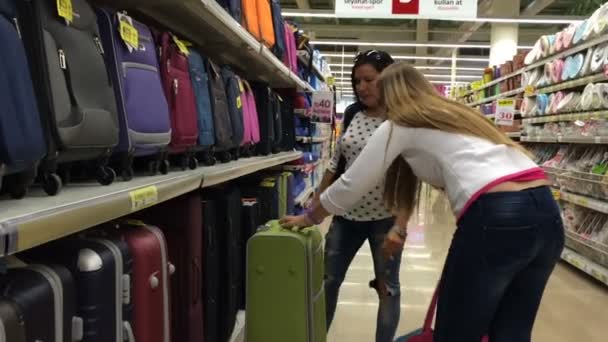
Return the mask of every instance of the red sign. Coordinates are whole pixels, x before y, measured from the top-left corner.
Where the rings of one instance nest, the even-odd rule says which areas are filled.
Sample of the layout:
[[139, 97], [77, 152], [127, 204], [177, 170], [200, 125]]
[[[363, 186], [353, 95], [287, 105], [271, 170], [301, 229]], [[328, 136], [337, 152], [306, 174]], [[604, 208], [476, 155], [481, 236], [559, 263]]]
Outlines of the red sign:
[[415, 15], [419, 14], [419, 0], [392, 0], [392, 14], [406, 14]]

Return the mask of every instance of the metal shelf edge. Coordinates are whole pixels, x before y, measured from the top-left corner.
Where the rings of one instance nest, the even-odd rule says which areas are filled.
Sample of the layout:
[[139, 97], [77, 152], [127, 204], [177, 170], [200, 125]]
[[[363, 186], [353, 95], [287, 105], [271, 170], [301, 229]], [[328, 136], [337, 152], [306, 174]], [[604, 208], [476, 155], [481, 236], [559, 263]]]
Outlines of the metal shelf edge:
[[561, 255], [562, 260], [567, 262], [578, 269], [584, 272], [606, 285], [608, 285], [608, 269], [598, 264], [579, 254], [575, 251], [568, 248], [564, 248]]
[[589, 197], [581, 195], [560, 191], [560, 199], [577, 205], [585, 207], [589, 209], [603, 213], [608, 214], [608, 201], [602, 201], [602, 200]]

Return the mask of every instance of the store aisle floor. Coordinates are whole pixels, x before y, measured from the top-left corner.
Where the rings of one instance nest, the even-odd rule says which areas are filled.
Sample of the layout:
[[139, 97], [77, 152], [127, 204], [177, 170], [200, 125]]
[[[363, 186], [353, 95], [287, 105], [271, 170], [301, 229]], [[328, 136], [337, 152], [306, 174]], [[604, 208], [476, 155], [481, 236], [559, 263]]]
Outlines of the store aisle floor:
[[[535, 328], [533, 342], [572, 342], [576, 341], [597, 342], [604, 342], [608, 333], [606, 310], [608, 306], [608, 289], [564, 263], [559, 263], [553, 274], [545, 294]], [[443, 200], [435, 194], [427, 195], [430, 199], [426, 203], [427, 210], [423, 207], [417, 221], [411, 224], [408, 240], [403, 256], [401, 271], [401, 286], [402, 292], [401, 319], [398, 332], [403, 334], [421, 326], [431, 297], [439, 277], [454, 230], [454, 224], [448, 209]], [[368, 287], [368, 283], [373, 277], [373, 265], [369, 246], [365, 243], [352, 263], [341, 290], [336, 316], [328, 337], [328, 342], [374, 342], [376, 315], [378, 304], [377, 296], [373, 290]]]

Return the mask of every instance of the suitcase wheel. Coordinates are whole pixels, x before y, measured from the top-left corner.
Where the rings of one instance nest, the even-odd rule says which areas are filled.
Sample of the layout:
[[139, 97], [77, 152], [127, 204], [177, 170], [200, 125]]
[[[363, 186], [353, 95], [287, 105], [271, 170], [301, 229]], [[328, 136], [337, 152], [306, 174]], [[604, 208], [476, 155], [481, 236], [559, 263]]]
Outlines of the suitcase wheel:
[[205, 152], [203, 155], [203, 157], [202, 161], [205, 166], [210, 166], [215, 165], [216, 161], [216, 159], [213, 155], [213, 154], [209, 152]]
[[199, 164], [199, 162], [197, 158], [193, 156], [191, 156], [188, 161], [188, 165], [189, 169], [194, 170], [198, 168]]
[[105, 166], [101, 166], [103, 167], [99, 167], [96, 176], [96, 180], [102, 185], [106, 186], [112, 184], [116, 178], [116, 173], [111, 167]]
[[165, 159], [161, 161], [160, 160], [159, 170], [161, 174], [165, 175], [169, 173], [170, 165], [170, 164], [169, 160]]
[[219, 162], [226, 163], [232, 160], [232, 156], [230, 152], [228, 151], [220, 153], [219, 159], [221, 161]]
[[159, 170], [159, 164], [160, 162], [156, 160], [155, 160], [148, 162], [147, 166], [148, 168], [148, 174], [151, 176], [153, 176], [157, 174]]
[[121, 178], [122, 176], [123, 181], [129, 181], [133, 179], [134, 175], [134, 171], [133, 167], [127, 167], [129, 168], [124, 168], [121, 173]]
[[52, 173], [48, 174], [45, 174], [42, 178], [42, 185], [43, 189], [48, 195], [53, 196], [57, 195], [61, 190], [62, 186], [62, 181], [58, 174]]

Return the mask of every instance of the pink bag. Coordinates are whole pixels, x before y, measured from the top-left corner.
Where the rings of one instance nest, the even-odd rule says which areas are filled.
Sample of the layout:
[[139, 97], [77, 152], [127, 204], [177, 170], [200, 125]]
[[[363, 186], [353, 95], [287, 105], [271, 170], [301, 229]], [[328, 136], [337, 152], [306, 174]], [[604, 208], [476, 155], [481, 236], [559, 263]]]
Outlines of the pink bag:
[[[429, 308], [426, 315], [423, 327], [421, 330], [418, 330], [406, 336], [401, 337], [396, 340], [402, 342], [433, 342], [433, 338], [434, 332], [432, 327], [437, 305], [438, 298], [438, 294], [439, 290], [437, 289], [434, 294], [431, 301]], [[481, 342], [489, 342], [488, 336], [484, 336]]]
[[241, 146], [257, 144], [260, 140], [260, 134], [258, 117], [255, 99], [251, 88], [248, 82], [241, 79], [240, 84], [242, 85], [241, 94], [243, 108], [244, 130], [243, 140]]
[[297, 60], [297, 50], [295, 38], [295, 34], [291, 27], [288, 23], [284, 23], [285, 30], [286, 52], [283, 56], [283, 62], [286, 66], [290, 68], [291, 71], [297, 74], [298, 73]]

